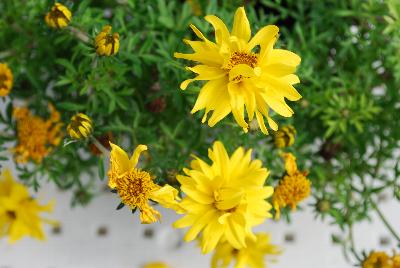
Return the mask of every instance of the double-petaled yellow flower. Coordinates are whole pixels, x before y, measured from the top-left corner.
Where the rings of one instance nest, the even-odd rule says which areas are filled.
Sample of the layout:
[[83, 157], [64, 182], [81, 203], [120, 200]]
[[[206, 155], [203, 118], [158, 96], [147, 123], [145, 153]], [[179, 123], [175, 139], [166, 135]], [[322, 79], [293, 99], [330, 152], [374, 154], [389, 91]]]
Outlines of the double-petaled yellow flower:
[[251, 150], [245, 151], [240, 147], [229, 157], [222, 143], [216, 141], [208, 154], [212, 162], [211, 166], [199, 158], [192, 161], [191, 168], [183, 170], [186, 175], [178, 175], [177, 179], [181, 184], [181, 190], [185, 195], [181, 203], [183, 217], [174, 223], [174, 227], [179, 228], [190, 227], [184, 238], [185, 241], [190, 241], [196, 238], [202, 231], [201, 240], [202, 253], [207, 253], [214, 249], [219, 241], [226, 241], [236, 249], [247, 247], [246, 238], [257, 239], [252, 231], [253, 227], [260, 224], [272, 216], [269, 212], [271, 205], [265, 200], [273, 194], [273, 187], [264, 186], [269, 173], [267, 169], [262, 167], [261, 160], [251, 160]]
[[111, 147], [112, 149], [110, 155], [110, 168], [108, 172], [109, 181], [108, 184], [111, 189], [115, 189], [119, 195], [122, 202], [133, 210], [138, 209], [140, 210], [140, 219], [142, 223], [151, 223], [155, 222], [161, 218], [161, 214], [148, 204], [149, 200], [157, 202], [162, 206], [176, 210], [179, 210], [179, 205], [177, 202], [179, 199], [177, 190], [170, 185], [160, 186], [154, 183], [153, 178], [149, 173], [138, 168], [137, 165], [140, 155], [143, 151], [147, 150], [147, 146], [143, 145], [138, 145], [130, 159], [127, 154], [127, 153], [118, 146], [110, 142]]
[[211, 263], [211, 268], [225, 268], [230, 267], [230, 264], [233, 263], [235, 268], [265, 268], [265, 257], [275, 256], [280, 254], [281, 250], [276, 246], [271, 243], [269, 234], [260, 233], [256, 235], [256, 239], [251, 239], [247, 238], [247, 247], [239, 249], [236, 249], [226, 241], [218, 244], [213, 255]]
[[0, 97], [3, 97], [8, 95], [12, 88], [13, 84], [13, 75], [7, 64], [3, 63], [0, 63]]
[[50, 114], [50, 118], [46, 119], [31, 114], [30, 110], [26, 107], [19, 107], [14, 109], [13, 116], [16, 120], [17, 128], [17, 145], [13, 150], [15, 154], [16, 161], [19, 163], [24, 163], [30, 160], [39, 163], [59, 144], [63, 136], [61, 129], [63, 125], [60, 121], [60, 115], [53, 105], [49, 105]]
[[280, 181], [278, 185], [274, 190], [273, 201], [274, 207], [276, 211], [276, 218], [280, 218], [280, 209], [289, 205], [291, 209], [296, 210], [297, 204], [309, 196], [311, 192], [311, 182], [306, 177], [308, 174], [308, 172], [300, 171], [297, 168], [296, 159], [293, 154], [289, 153], [284, 153], [283, 156], [285, 163], [286, 174]]
[[0, 179], [0, 237], [8, 237], [8, 241], [12, 243], [15, 242], [25, 236], [29, 236], [41, 240], [45, 240], [45, 235], [43, 231], [43, 223], [55, 224], [55, 222], [43, 218], [39, 215], [44, 212], [51, 212], [53, 207], [54, 202], [44, 205], [39, 204], [36, 199], [32, 198], [29, 193], [27, 188], [14, 180], [9, 169], [4, 169], [1, 174]]
[[86, 115], [82, 113], [78, 113], [72, 117], [68, 126], [67, 127], [67, 132], [70, 136], [71, 138], [76, 139], [82, 139], [86, 138], [90, 135], [91, 135], [93, 128], [93, 124], [91, 118]]
[[206, 81], [200, 92], [196, 102], [191, 112], [194, 113], [205, 108], [205, 112], [202, 122], [206, 122], [209, 111], [214, 111], [208, 120], [208, 124], [211, 128], [230, 113], [232, 113], [237, 123], [247, 132], [249, 126], [245, 119], [245, 110], [246, 108], [248, 122], [252, 121], [255, 116], [263, 133], [268, 134], [264, 121], [264, 116], [267, 120], [269, 125], [273, 130], [277, 130], [278, 126], [269, 115], [270, 109], [285, 117], [291, 117], [294, 112], [285, 102], [285, 98], [291, 101], [299, 100], [301, 96], [293, 86], [301, 81], [294, 73], [301, 60], [299, 56], [287, 50], [273, 48], [278, 36], [279, 27], [272, 25], [263, 27], [251, 39], [251, 29], [244, 8], [240, 7], [236, 12], [234, 19], [232, 31], [230, 33], [222, 20], [213, 15], [209, 15], [204, 18], [215, 28], [215, 42], [209, 40], [193, 25], [189, 25], [201, 41], [183, 40], [194, 50], [193, 54], [174, 53], [175, 57], [198, 62], [199, 64], [193, 67], [186, 68], [198, 75], [194, 78], [186, 80], [181, 83], [181, 89], [186, 89], [191, 82], [198, 80]]
[[55, 3], [51, 10], [46, 14], [45, 19], [46, 24], [50, 27], [59, 29], [62, 28], [67, 27], [71, 20], [72, 15], [69, 9], [65, 6], [59, 3]]
[[118, 52], [119, 48], [119, 35], [120, 34], [116, 33], [111, 34], [112, 27], [110, 25], [106, 25], [98, 35], [96, 36], [95, 41], [95, 46], [97, 54], [101, 56], [109, 56], [114, 55]]

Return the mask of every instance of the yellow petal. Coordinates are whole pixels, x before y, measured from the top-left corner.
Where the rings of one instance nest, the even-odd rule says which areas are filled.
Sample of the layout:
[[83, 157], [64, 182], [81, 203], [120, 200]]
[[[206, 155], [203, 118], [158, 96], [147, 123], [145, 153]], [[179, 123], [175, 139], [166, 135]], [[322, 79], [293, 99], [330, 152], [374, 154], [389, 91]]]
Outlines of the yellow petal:
[[147, 150], [147, 146], [145, 145], [138, 145], [134, 151], [129, 161], [130, 161], [130, 167], [136, 167], [137, 164], [139, 159], [140, 155], [142, 152]]
[[270, 43], [277, 35], [279, 31], [278, 27], [274, 25], [268, 25], [259, 30], [256, 34], [250, 41], [248, 44], [248, 47], [247, 47], [249, 51], [253, 49], [255, 46], [260, 45], [266, 46], [266, 44]]
[[244, 7], [241, 7], [237, 9], [237, 10], [234, 17], [234, 21], [232, 31], [232, 35], [244, 40], [247, 43], [250, 39], [251, 35], [251, 31], [249, 22], [246, 15]]
[[226, 26], [223, 21], [219, 18], [213, 15], [209, 15], [205, 17], [205, 21], [206, 20], [213, 26], [215, 31], [216, 41], [217, 44], [228, 43], [230, 35], [228, 30]]

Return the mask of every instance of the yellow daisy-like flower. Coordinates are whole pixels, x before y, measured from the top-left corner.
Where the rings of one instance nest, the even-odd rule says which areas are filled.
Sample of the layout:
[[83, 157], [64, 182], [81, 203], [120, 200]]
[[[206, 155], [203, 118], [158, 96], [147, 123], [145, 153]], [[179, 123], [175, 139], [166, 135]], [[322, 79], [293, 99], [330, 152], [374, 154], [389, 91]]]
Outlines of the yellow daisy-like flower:
[[56, 224], [52, 221], [50, 221], [41, 217], [40, 214], [44, 212], [51, 212], [53, 207], [53, 201], [46, 205], [42, 205], [30, 196], [27, 188], [23, 185], [15, 181], [9, 169], [4, 169], [1, 174], [0, 179], [0, 238], [7, 236], [9, 242], [13, 243], [25, 236], [29, 236], [41, 240], [45, 240], [45, 235], [43, 231], [43, 223]]
[[264, 185], [269, 173], [267, 169], [262, 167], [261, 160], [251, 160], [251, 150], [245, 151], [240, 147], [229, 157], [222, 143], [217, 140], [207, 154], [213, 163], [210, 165], [198, 158], [192, 161], [191, 168], [183, 170], [186, 175], [178, 175], [177, 179], [181, 184], [181, 191], [186, 195], [181, 202], [181, 207], [186, 215], [174, 223], [174, 227], [179, 228], [190, 227], [184, 238], [185, 242], [195, 239], [201, 231], [202, 233], [201, 245], [203, 253], [207, 253], [214, 249], [219, 241], [227, 241], [235, 248], [239, 249], [246, 246], [246, 237], [256, 238], [252, 232], [252, 227], [260, 224], [272, 216], [269, 212], [271, 206], [265, 199], [271, 196], [274, 188]]
[[295, 128], [292, 126], [284, 126], [276, 131], [275, 133], [274, 131], [274, 143], [277, 148], [282, 148], [289, 147], [294, 144], [296, 132]]
[[45, 19], [46, 24], [50, 27], [54, 28], [58, 28], [58, 29], [67, 27], [71, 20], [72, 15], [69, 9], [65, 6], [59, 3], [55, 3], [51, 10], [46, 14]]
[[105, 25], [107, 26], [104, 26], [101, 32], [96, 36], [95, 41], [95, 46], [97, 54], [101, 56], [109, 56], [114, 55], [118, 52], [119, 48], [119, 34], [117, 33], [110, 34], [112, 27], [109, 25]]
[[256, 239], [247, 239], [247, 248], [236, 249], [231, 245], [227, 242], [222, 242], [217, 245], [215, 252], [212, 258], [211, 265], [212, 268], [227, 268], [233, 262], [235, 262], [234, 268], [265, 268], [265, 256], [275, 256], [280, 254], [281, 250], [276, 246], [271, 244], [270, 234], [258, 233], [260, 234], [256, 234]]
[[27, 107], [14, 108], [13, 116], [16, 120], [17, 126], [17, 132], [18, 142], [16, 146], [13, 150], [15, 154], [16, 161], [19, 163], [25, 163], [29, 160], [32, 160], [38, 163], [42, 162], [43, 158], [47, 156], [60, 142], [63, 136], [61, 129], [63, 125], [60, 121], [60, 116], [59, 112], [55, 110], [54, 106], [49, 105], [50, 114], [50, 118], [46, 120], [38, 116], [32, 115]]
[[162, 262], [150, 262], [152, 263], [148, 263], [143, 266], [143, 268], [169, 268], [171, 267], [166, 264]]
[[[244, 8], [240, 7], [236, 12], [232, 29], [230, 33], [222, 20], [213, 15], [209, 15], [204, 18], [215, 28], [215, 43], [209, 40], [193, 25], [189, 25], [201, 41], [183, 40], [194, 50], [193, 54], [174, 53], [174, 57], [200, 62], [196, 66], [186, 68], [198, 75], [194, 78], [186, 80], [181, 83], [181, 89], [186, 89], [189, 83], [198, 80], [203, 80], [207, 81], [202, 88], [191, 112], [194, 113], [205, 108], [205, 114], [202, 120], [203, 124], [207, 119], [208, 112], [214, 111], [208, 121], [208, 125], [212, 127], [230, 113], [231, 111], [237, 123], [247, 132], [248, 124], [245, 119], [244, 112], [246, 106], [248, 122], [252, 120], [255, 114], [262, 132], [267, 135], [268, 131], [264, 122], [264, 117], [267, 118], [268, 124], [273, 130], [277, 130], [278, 126], [269, 115], [270, 108], [284, 117], [291, 117], [294, 112], [285, 102], [285, 98], [291, 101], [299, 100], [301, 96], [292, 85], [300, 82], [298, 77], [294, 73], [301, 60], [299, 56], [287, 50], [275, 49], [273, 47], [278, 37], [278, 27], [273, 25], [265, 26], [251, 38], [251, 29]], [[259, 53], [255, 51], [259, 45]]]
[[12, 88], [13, 84], [13, 75], [7, 64], [3, 63], [0, 63], [0, 97], [3, 97], [8, 95]]
[[306, 177], [309, 173], [300, 171], [297, 168], [296, 159], [293, 154], [289, 153], [284, 153], [283, 156], [285, 163], [286, 174], [275, 189], [274, 191], [273, 200], [274, 207], [276, 211], [276, 218], [280, 218], [280, 208], [284, 207], [289, 206], [294, 210], [296, 209], [298, 203], [300, 202], [310, 195], [311, 191], [311, 183]]
[[130, 159], [127, 154], [127, 153], [118, 146], [110, 142], [111, 147], [112, 149], [110, 155], [110, 168], [108, 172], [109, 181], [108, 184], [111, 189], [115, 189], [119, 195], [122, 202], [133, 210], [138, 208], [140, 211], [140, 219], [142, 223], [151, 223], [155, 222], [161, 218], [161, 214], [148, 204], [149, 200], [157, 202], [164, 207], [179, 210], [179, 205], [177, 202], [179, 199], [177, 190], [170, 185], [160, 186], [154, 183], [152, 177], [148, 172], [141, 170], [136, 167], [141, 153], [147, 149], [147, 146], [143, 145], [138, 145]]
[[70, 123], [67, 127], [67, 132], [70, 136], [71, 138], [76, 139], [83, 139], [88, 137], [92, 132], [93, 128], [93, 124], [91, 118], [86, 115], [82, 113], [78, 113], [72, 117]]
[[384, 252], [377, 252], [373, 251], [375, 252], [371, 252], [367, 258], [366, 258], [362, 264], [362, 268], [393, 268], [391, 260], [389, 256]]

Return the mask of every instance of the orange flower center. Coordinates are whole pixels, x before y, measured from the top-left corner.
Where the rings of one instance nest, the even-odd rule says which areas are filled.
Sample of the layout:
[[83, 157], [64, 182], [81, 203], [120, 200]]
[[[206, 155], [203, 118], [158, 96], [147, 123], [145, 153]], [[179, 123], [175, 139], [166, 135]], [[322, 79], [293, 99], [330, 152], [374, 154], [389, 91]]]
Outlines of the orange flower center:
[[241, 64], [245, 64], [253, 68], [257, 65], [257, 59], [258, 61], [256, 54], [252, 53], [238, 52], [234, 52], [231, 56], [227, 65], [224, 69], [229, 70], [230, 70], [235, 66]]

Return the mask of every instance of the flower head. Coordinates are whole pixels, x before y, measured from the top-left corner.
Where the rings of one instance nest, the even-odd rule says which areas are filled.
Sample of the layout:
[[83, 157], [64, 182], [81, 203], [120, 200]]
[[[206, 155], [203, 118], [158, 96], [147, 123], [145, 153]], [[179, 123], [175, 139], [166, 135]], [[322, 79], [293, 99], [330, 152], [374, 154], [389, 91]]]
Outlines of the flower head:
[[193, 240], [202, 232], [201, 244], [203, 253], [207, 253], [214, 249], [219, 241], [226, 241], [235, 248], [239, 249], [246, 246], [246, 237], [255, 238], [251, 228], [262, 223], [267, 218], [272, 217], [269, 211], [272, 207], [265, 199], [271, 196], [274, 188], [264, 185], [269, 172], [262, 165], [261, 160], [251, 160], [251, 150], [245, 151], [240, 147], [229, 157], [222, 143], [217, 141], [208, 152], [209, 157], [213, 163], [210, 165], [198, 158], [192, 161], [191, 168], [183, 170], [186, 175], [178, 175], [177, 179], [181, 184], [181, 190], [186, 195], [181, 202], [181, 207], [186, 215], [174, 223], [174, 227], [179, 228], [190, 227], [184, 238], [187, 242]]
[[91, 118], [90, 118], [86, 115], [82, 113], [78, 113], [72, 117], [70, 123], [67, 127], [67, 132], [70, 136], [71, 138], [76, 139], [83, 139], [88, 137], [92, 133], [93, 125]]
[[118, 52], [119, 48], [119, 35], [120, 34], [116, 33], [111, 34], [112, 27], [109, 25], [105, 25], [107, 26], [104, 26], [101, 32], [96, 36], [95, 41], [95, 46], [97, 54], [101, 56], [109, 56], [114, 55]]
[[380, 252], [374, 251], [369, 254], [369, 256], [363, 261], [362, 266], [362, 268], [393, 268], [390, 257], [384, 252]]
[[149, 173], [136, 167], [141, 153], [147, 149], [147, 146], [143, 145], [138, 145], [130, 159], [127, 154], [127, 153], [118, 146], [110, 142], [110, 143], [112, 149], [110, 155], [110, 168], [108, 172], [109, 182], [108, 184], [111, 189], [115, 189], [119, 195], [122, 202], [133, 210], [138, 208], [140, 211], [140, 219], [142, 223], [151, 223], [155, 222], [161, 218], [160, 213], [148, 204], [149, 200], [157, 202], [164, 207], [179, 210], [179, 206], [177, 202], [178, 198], [178, 191], [170, 185], [160, 186], [154, 183], [153, 178]]
[[45, 235], [43, 231], [43, 223], [55, 223], [39, 216], [43, 212], [51, 212], [53, 207], [53, 203], [51, 203], [44, 205], [39, 204], [36, 199], [32, 198], [29, 194], [28, 189], [23, 185], [14, 180], [9, 169], [4, 169], [1, 174], [0, 181], [0, 237], [8, 236], [9, 243], [15, 242], [25, 236], [30, 236], [36, 239], [43, 240], [45, 239]]
[[280, 181], [278, 185], [274, 190], [273, 201], [274, 207], [276, 211], [276, 217], [279, 218], [280, 214], [280, 209], [289, 205], [292, 209], [296, 209], [298, 203], [310, 195], [311, 191], [311, 183], [306, 177], [308, 173], [297, 170], [296, 158], [290, 153], [284, 153], [283, 156], [285, 163], [286, 174]]
[[13, 75], [7, 64], [3, 63], [0, 63], [0, 97], [3, 97], [8, 95], [12, 88], [13, 84]]
[[[181, 89], [186, 89], [191, 82], [198, 80], [203, 80], [207, 81], [202, 88], [195, 104], [191, 112], [194, 113], [205, 108], [205, 112], [202, 122], [206, 122], [209, 111], [214, 111], [208, 120], [208, 124], [211, 128], [230, 113], [232, 113], [237, 123], [247, 132], [248, 126], [244, 113], [246, 108], [249, 123], [255, 116], [263, 133], [268, 134], [263, 118], [267, 118], [268, 124], [273, 130], [277, 130], [278, 126], [269, 115], [270, 109], [285, 117], [291, 117], [294, 112], [285, 102], [285, 98], [291, 101], [299, 100], [301, 96], [292, 85], [299, 83], [299, 79], [294, 73], [301, 60], [299, 56], [287, 50], [275, 49], [273, 47], [278, 37], [278, 27], [273, 25], [265, 26], [251, 38], [251, 29], [244, 8], [240, 6], [235, 13], [232, 31], [230, 33], [222, 20], [213, 15], [209, 15], [204, 18], [215, 28], [215, 43], [209, 40], [193, 25], [189, 25], [201, 41], [183, 40], [194, 50], [193, 54], [174, 53], [174, 57], [199, 62], [196, 66], [186, 68], [198, 75], [194, 78], [186, 80], [181, 83]], [[259, 52], [256, 52], [259, 45]]]
[[46, 24], [50, 27], [55, 28], [62, 28], [66, 27], [70, 23], [72, 15], [69, 9], [63, 5], [59, 3], [55, 3], [51, 10], [46, 14], [45, 19]]
[[392, 259], [393, 263], [393, 268], [400, 268], [400, 254], [396, 254], [398, 255], [394, 255]]
[[227, 242], [222, 242], [217, 245], [215, 252], [212, 258], [211, 265], [212, 268], [224, 268], [229, 267], [232, 261], [236, 263], [234, 267], [237, 268], [265, 268], [265, 256], [274, 256], [280, 254], [281, 250], [276, 246], [270, 243], [270, 235], [268, 234], [260, 233], [256, 235], [256, 239], [251, 239], [247, 238], [247, 247], [239, 249], [235, 249], [234, 247]]
[[55, 110], [54, 106], [49, 105], [50, 115], [50, 119], [45, 119], [38, 116], [32, 115], [27, 107], [19, 107], [14, 109], [13, 115], [16, 120], [17, 126], [17, 133], [18, 141], [17, 146], [13, 149], [16, 156], [16, 161], [19, 163], [24, 163], [30, 160], [40, 163], [60, 142], [63, 135], [61, 131], [62, 124], [60, 121], [60, 116], [59, 112]]
[[284, 126], [276, 131], [275, 133], [274, 131], [274, 143], [277, 148], [282, 148], [289, 147], [294, 144], [296, 132], [295, 128], [292, 126]]

